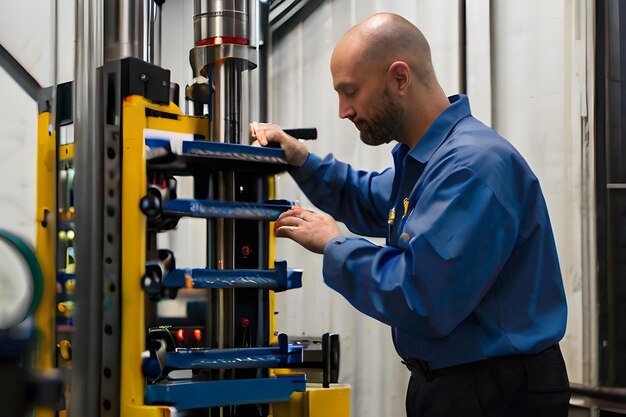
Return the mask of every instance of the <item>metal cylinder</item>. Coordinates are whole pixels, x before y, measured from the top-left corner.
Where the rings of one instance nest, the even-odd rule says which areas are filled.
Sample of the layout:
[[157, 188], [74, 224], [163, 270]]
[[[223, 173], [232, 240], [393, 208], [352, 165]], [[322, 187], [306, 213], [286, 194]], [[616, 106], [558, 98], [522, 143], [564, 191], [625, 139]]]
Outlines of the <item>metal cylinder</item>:
[[248, 33], [249, 45], [256, 48], [258, 46], [260, 25], [259, 14], [259, 4], [264, 0], [251, 0], [248, 6]]
[[162, 6], [155, 3], [155, 7], [153, 25], [153, 29], [151, 37], [152, 39], [151, 56], [153, 60], [152, 63], [158, 66], [161, 66], [162, 44]]
[[[195, 75], [201, 68], [213, 89], [210, 116], [210, 140], [229, 143], [241, 143], [242, 72], [249, 68], [248, 50], [243, 58], [241, 49], [248, 49], [250, 31], [248, 18], [249, 0], [194, 0], [194, 38], [196, 47], [191, 52], [191, 61]], [[216, 289], [209, 292], [209, 305], [207, 321], [209, 342], [211, 347], [223, 348], [234, 347], [234, 315], [235, 295], [233, 289]], [[235, 269], [234, 256], [234, 221], [227, 219], [217, 219], [213, 222], [212, 239], [215, 250], [215, 268], [220, 269]], [[219, 200], [234, 201], [235, 172], [227, 171], [216, 174], [215, 180], [215, 194]], [[224, 372], [220, 372], [219, 379], [225, 378]]]
[[225, 43], [248, 44], [248, 0], [195, 0], [194, 5], [194, 38], [196, 46]]
[[[217, 348], [235, 348], [234, 334], [235, 304], [233, 289], [219, 288], [209, 291], [208, 328], [208, 334], [210, 347]], [[212, 231], [212, 239], [214, 247], [214, 268], [221, 270], [235, 268], [234, 242], [235, 226], [233, 219], [214, 219]], [[234, 201], [235, 197], [234, 189], [235, 177], [233, 171], [217, 172], [212, 180], [216, 199], [223, 201]]]
[[145, 12], [144, 18], [145, 26], [144, 34], [147, 53], [146, 54], [146, 61], [160, 67], [161, 63], [161, 43], [162, 21], [161, 15], [162, 13], [162, 6], [153, 0], [145, 0], [144, 6]]
[[[76, 264], [76, 276], [85, 278], [76, 286], [75, 301], [78, 313], [75, 319], [74, 352], [72, 376], [72, 394], [69, 407], [71, 417], [102, 415], [100, 393], [102, 346], [103, 255], [102, 251], [103, 193], [93, 190], [103, 190], [103, 138], [100, 119], [103, 112], [101, 105], [97, 67], [102, 65], [102, 15], [103, 1], [76, 0], [75, 35], [76, 33], [74, 96], [73, 118], [75, 129], [76, 184], [75, 253], [78, 260]], [[116, 412], [117, 406], [112, 404], [111, 412]]]
[[104, 1], [104, 28], [105, 62], [128, 57], [135, 57], [148, 62], [147, 51], [147, 39], [146, 20], [147, 14], [146, 9], [148, 6], [145, 0], [121, 0], [117, 1]]
[[[190, 52], [190, 61], [195, 76], [201, 75], [206, 76], [214, 90], [210, 107], [210, 140], [229, 143], [241, 143], [241, 134], [244, 124], [242, 109], [246, 108], [247, 102], [241, 103], [249, 97], [243, 91], [242, 72], [256, 65], [250, 59], [251, 52], [257, 41], [257, 24], [249, 20], [250, 16], [257, 18], [257, 0], [194, 0], [194, 34], [196, 46]], [[250, 44], [250, 35], [254, 44]]]
[[259, 1], [253, 1], [250, 5], [250, 46], [254, 46], [250, 53], [253, 59], [258, 65], [255, 71], [247, 71], [241, 74], [244, 80], [244, 85], [247, 85], [247, 98], [248, 106], [242, 108], [243, 127], [248, 126], [246, 122], [255, 121], [264, 121], [268, 119], [267, 114], [267, 69], [269, 40], [269, 0], [261, 0]]
[[241, 114], [240, 110], [241, 104], [241, 81], [242, 61], [235, 59], [230, 59], [214, 64], [212, 81], [215, 89], [214, 94], [214, 101], [212, 119], [212, 140], [229, 143], [241, 144]]

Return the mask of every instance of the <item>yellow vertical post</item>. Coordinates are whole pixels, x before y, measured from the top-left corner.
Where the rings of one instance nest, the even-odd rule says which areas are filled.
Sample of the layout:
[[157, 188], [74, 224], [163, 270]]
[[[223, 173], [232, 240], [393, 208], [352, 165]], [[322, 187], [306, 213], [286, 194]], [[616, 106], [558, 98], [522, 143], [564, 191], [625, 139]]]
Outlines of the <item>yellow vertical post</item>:
[[140, 285], [140, 280], [144, 273], [146, 258], [146, 219], [139, 207], [140, 198], [145, 195], [147, 188], [145, 147], [144, 142], [144, 129], [147, 125], [145, 101], [132, 96], [124, 99], [122, 121], [123, 154], [122, 163], [122, 208], [121, 239], [123, 246], [121, 260], [121, 283], [122, 289], [121, 312], [121, 369], [124, 375], [120, 384], [120, 417], [139, 417], [143, 416], [166, 417], [171, 415], [169, 407], [144, 405], [145, 379], [141, 371], [141, 355], [145, 347], [145, 308], [144, 293]]
[[[269, 317], [269, 338], [268, 338], [270, 345], [274, 345], [278, 343], [278, 338], [276, 334], [276, 320], [274, 312], [275, 310], [275, 292], [270, 290], [268, 299], [269, 301], [268, 311]], [[273, 230], [274, 222], [270, 222], [268, 227], [269, 231], [268, 243], [268, 262], [269, 268], [274, 268], [275, 252], [275, 238]], [[275, 178], [270, 176], [267, 180], [268, 192], [268, 199], [274, 199], [276, 194], [275, 185]]]
[[[55, 245], [56, 233], [56, 147], [55, 132], [49, 132], [50, 112], [41, 112], [38, 117], [37, 140], [37, 170], [36, 255], [41, 265], [43, 276], [43, 290], [41, 299], [35, 314], [35, 323], [37, 330], [37, 336], [34, 366], [40, 370], [48, 370], [54, 368], [55, 346], [54, 340], [55, 328], [56, 268]], [[54, 410], [44, 409], [37, 409], [35, 414], [39, 417], [54, 416]]]
[[144, 404], [144, 378], [141, 372], [141, 355], [144, 348], [145, 331], [144, 324], [144, 295], [140, 285], [140, 279], [143, 273], [142, 267], [145, 263], [145, 239], [146, 221], [139, 208], [139, 201], [147, 187], [146, 182], [143, 131], [146, 117], [141, 112], [143, 108], [128, 106], [125, 99], [123, 107], [122, 126], [123, 147], [122, 170], [122, 222], [121, 227], [123, 247], [121, 260], [122, 264], [121, 273], [122, 296], [121, 309], [122, 330], [121, 347], [121, 369], [124, 373], [120, 386], [120, 410], [122, 417], [129, 417], [136, 414], [135, 408]]

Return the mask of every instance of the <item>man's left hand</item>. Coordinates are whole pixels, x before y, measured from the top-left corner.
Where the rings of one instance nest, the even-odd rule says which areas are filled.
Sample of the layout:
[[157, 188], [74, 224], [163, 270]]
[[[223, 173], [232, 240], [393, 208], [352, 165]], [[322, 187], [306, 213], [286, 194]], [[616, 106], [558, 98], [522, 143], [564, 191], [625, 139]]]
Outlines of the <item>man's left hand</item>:
[[322, 254], [327, 243], [334, 238], [342, 234], [335, 220], [330, 216], [326, 214], [314, 212], [303, 208], [299, 206], [294, 206], [289, 210], [281, 214], [274, 225], [274, 229], [276, 237], [285, 237], [293, 240], [313, 252]]

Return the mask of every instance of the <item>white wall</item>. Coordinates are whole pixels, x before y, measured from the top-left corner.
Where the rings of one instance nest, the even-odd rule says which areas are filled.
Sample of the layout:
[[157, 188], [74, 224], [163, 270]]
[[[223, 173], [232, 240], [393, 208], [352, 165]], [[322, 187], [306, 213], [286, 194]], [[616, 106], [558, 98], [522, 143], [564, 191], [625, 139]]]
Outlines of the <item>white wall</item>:
[[[571, 380], [575, 382], [583, 382], [582, 365], [581, 231], [581, 158], [582, 140], [580, 132], [580, 97], [585, 91], [571, 79], [585, 78], [585, 68], [573, 59], [577, 52], [584, 58], [584, 45], [574, 44], [573, 18], [580, 12], [567, 0], [492, 0], [492, 86], [493, 126], [514, 144], [526, 158], [539, 179], [549, 208], [568, 299], [569, 313], [567, 334], [562, 344]], [[578, 6], [585, 7], [584, 2], [579, 2]]]
[[36, 104], [14, 81], [4, 70], [0, 68], [0, 88], [3, 92], [0, 102], [0, 112], [2, 119], [0, 126], [0, 175], [5, 178], [4, 186], [0, 188], [0, 228], [13, 232], [34, 245], [35, 237], [36, 150], [36, 120], [37, 108]]
[[[0, 177], [10, 179], [0, 190], [0, 228], [14, 232], [34, 244], [35, 236], [36, 168], [37, 105], [4, 69], [0, 69], [0, 89], [2, 96], [0, 103]], [[49, 15], [50, 5], [46, 3], [40, 8], [34, 7], [37, 2], [33, 0], [16, 3], [13, 10], [6, 4], [0, 5], [0, 44], [25, 66], [40, 83], [50, 81], [52, 72], [50, 68], [50, 21], [45, 21], [45, 16]], [[33, 31], [29, 27], [34, 21], [41, 27], [42, 31]]]
[[[5, 185], [0, 190], [0, 228], [11, 231], [21, 236], [34, 246], [35, 238], [37, 124], [37, 105], [28, 95], [4, 70], [0, 68], [0, 88], [2, 99], [0, 103], [0, 178], [6, 179]], [[42, 86], [51, 86], [56, 79], [58, 83], [69, 81], [73, 78], [74, 38], [74, 0], [58, 0], [58, 30], [56, 40], [58, 44], [57, 71], [53, 71], [55, 39], [53, 35], [53, 1], [24, 0], [19, 2], [9, 1], [0, 2], [0, 44], [12, 54]]]

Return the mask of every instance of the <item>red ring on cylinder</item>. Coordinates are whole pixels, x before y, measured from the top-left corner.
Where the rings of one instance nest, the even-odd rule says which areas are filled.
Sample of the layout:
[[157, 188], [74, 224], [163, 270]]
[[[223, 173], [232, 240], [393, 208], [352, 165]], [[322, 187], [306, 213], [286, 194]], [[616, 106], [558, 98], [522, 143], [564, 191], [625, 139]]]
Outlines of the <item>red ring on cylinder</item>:
[[216, 45], [223, 44], [229, 44], [248, 45], [250, 40], [246, 38], [223, 36], [225, 37], [215, 37], [203, 39], [197, 42], [196, 41], [196, 46]]

